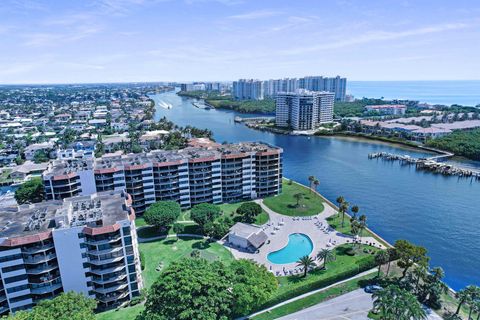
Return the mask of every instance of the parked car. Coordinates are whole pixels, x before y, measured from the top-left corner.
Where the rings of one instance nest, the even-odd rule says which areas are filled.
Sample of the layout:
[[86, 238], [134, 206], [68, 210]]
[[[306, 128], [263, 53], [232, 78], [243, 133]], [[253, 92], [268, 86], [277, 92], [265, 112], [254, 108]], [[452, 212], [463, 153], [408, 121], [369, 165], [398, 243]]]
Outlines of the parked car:
[[379, 291], [383, 289], [383, 288], [377, 285], [369, 285], [364, 288], [364, 290], [367, 294], [368, 293], [372, 294]]

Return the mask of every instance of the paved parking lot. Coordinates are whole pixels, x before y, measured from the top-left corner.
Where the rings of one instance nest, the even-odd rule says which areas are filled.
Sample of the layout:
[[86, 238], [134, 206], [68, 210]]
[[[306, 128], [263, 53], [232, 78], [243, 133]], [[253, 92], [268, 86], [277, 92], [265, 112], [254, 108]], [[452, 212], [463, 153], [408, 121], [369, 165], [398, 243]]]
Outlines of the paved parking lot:
[[[359, 289], [341, 296], [321, 303], [301, 311], [279, 318], [282, 320], [317, 320], [321, 319], [326, 320], [326, 319], [333, 320], [366, 320], [369, 310], [371, 310], [373, 306], [371, 295], [364, 292], [363, 289]], [[427, 319], [432, 320], [441, 320], [442, 318], [432, 312]]]

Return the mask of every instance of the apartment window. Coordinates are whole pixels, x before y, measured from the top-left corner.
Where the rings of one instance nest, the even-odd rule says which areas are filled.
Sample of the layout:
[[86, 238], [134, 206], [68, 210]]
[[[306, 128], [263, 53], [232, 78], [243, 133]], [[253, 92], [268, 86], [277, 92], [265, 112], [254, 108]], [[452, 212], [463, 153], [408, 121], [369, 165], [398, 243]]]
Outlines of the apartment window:
[[134, 273], [131, 273], [129, 276], [130, 281], [133, 282], [137, 280], [137, 275], [134, 271]]
[[87, 254], [86, 253], [82, 253], [82, 258], [86, 258], [87, 256]]
[[77, 234], [79, 239], [85, 238], [85, 234], [83, 233], [79, 233]]
[[83, 268], [89, 268], [89, 263], [84, 262], [83, 264]]
[[86, 243], [80, 243], [80, 248], [82, 248], [82, 249], [87, 247]]
[[14, 271], [24, 269], [24, 265], [22, 264], [18, 264], [20, 265], [11, 266], [2, 268], [2, 272], [5, 273]]
[[127, 257], [127, 263], [130, 264], [134, 262], [134, 256], [132, 255], [128, 256]]
[[134, 272], [135, 272], [135, 265], [133, 264], [131, 265], [129, 265], [128, 268], [129, 273]]
[[131, 236], [126, 236], [125, 238], [124, 236], [124, 241], [125, 245], [131, 245], [132, 243], [132, 241]]
[[128, 226], [124, 227], [123, 228], [123, 233], [126, 234], [130, 234], [130, 227]]
[[12, 277], [6, 278], [4, 279], [4, 283], [7, 284], [20, 281], [25, 280], [28, 278], [26, 274], [22, 275], [20, 275]]
[[30, 294], [25, 294], [27, 295], [24, 295], [17, 297], [9, 299], [9, 302], [12, 303], [18, 302], [24, 300], [29, 299], [31, 298]]
[[3, 262], [4, 262], [20, 259], [22, 258], [21, 254], [16, 254], [8, 256], [0, 257], [0, 263]]
[[130, 285], [132, 291], [138, 290], [138, 284], [136, 283], [132, 283], [131, 286]]
[[23, 285], [10, 288], [7, 289], [8, 294], [9, 293], [12, 293], [28, 289], [28, 284], [25, 284]]

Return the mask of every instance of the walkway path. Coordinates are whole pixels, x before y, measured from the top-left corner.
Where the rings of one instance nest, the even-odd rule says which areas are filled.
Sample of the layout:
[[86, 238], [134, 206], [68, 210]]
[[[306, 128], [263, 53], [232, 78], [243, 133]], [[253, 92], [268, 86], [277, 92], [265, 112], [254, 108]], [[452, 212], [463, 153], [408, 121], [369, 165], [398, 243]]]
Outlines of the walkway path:
[[238, 320], [250, 319], [256, 316], [269, 311], [290, 303], [307, 297], [329, 289], [336, 286], [367, 275], [377, 272], [377, 268], [374, 268], [361, 273], [347, 279], [343, 280], [322, 288], [312, 291], [306, 293], [284, 301], [273, 306], [259, 311], [255, 313], [245, 317], [237, 319]]
[[[257, 253], [248, 252], [230, 247], [224, 242], [236, 259], [244, 258], [253, 260], [265, 266], [277, 276], [300, 272], [300, 268], [296, 266], [295, 262], [287, 264], [273, 264], [267, 258], [268, 253], [279, 250], [287, 245], [290, 233], [300, 233], [308, 235], [312, 241], [313, 245], [313, 250], [311, 255], [316, 255], [321, 249], [326, 248], [332, 249], [337, 246], [347, 243], [352, 242], [352, 236], [343, 234], [330, 227], [326, 219], [331, 216], [338, 213], [335, 209], [324, 201], [324, 210], [316, 215], [308, 217], [293, 217], [282, 215], [270, 209], [260, 200], [255, 200], [269, 215], [270, 221], [262, 226], [268, 237], [267, 242], [261, 247]], [[382, 244], [372, 237], [361, 237], [362, 243], [373, 243], [376, 247], [385, 248]]]

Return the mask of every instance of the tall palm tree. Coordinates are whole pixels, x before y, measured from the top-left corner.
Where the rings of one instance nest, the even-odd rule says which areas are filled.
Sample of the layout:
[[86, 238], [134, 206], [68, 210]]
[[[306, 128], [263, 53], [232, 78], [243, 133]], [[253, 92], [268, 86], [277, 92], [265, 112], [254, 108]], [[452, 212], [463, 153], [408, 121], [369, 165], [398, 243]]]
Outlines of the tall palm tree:
[[427, 269], [425, 266], [421, 265], [415, 265], [415, 266], [412, 272], [415, 278], [415, 292], [418, 296], [419, 293], [420, 281], [424, 279], [427, 274]]
[[314, 190], [317, 191], [317, 189], [320, 183], [319, 179], [315, 178], [315, 180], [313, 182]]
[[378, 251], [375, 256], [375, 261], [378, 266], [378, 272], [377, 277], [380, 277], [381, 267], [383, 265], [389, 261], [389, 256], [387, 251], [381, 250], [382, 251]]
[[315, 176], [312, 175], [308, 177], [308, 179], [310, 183], [310, 194], [312, 191], [312, 186], [315, 179], [316, 179]]
[[306, 255], [302, 257], [297, 261], [297, 266], [303, 267], [304, 273], [303, 277], [306, 277], [307, 275], [308, 269], [311, 268], [315, 267], [315, 260], [309, 256], [307, 255]]
[[340, 214], [340, 209], [341, 205], [345, 200], [343, 196], [338, 196], [340, 197], [337, 197], [336, 201], [338, 205], [339, 211]]
[[455, 298], [456, 297], [458, 301], [458, 305], [456, 310], [455, 315], [458, 315], [461, 308], [464, 304], [469, 302], [470, 300], [471, 292], [474, 290], [470, 287], [474, 287], [472, 286], [467, 286], [467, 287], [462, 289], [455, 294]]
[[382, 315], [382, 319], [387, 320], [396, 320], [425, 319], [427, 316], [425, 311], [414, 295], [407, 291], [402, 289], [395, 285], [390, 285], [382, 290], [376, 292], [371, 296], [374, 300], [374, 309], [378, 310]]
[[388, 277], [390, 269], [391, 263], [392, 261], [397, 259], [397, 253], [396, 249], [392, 247], [393, 248], [388, 248], [387, 251], [389, 257], [388, 262], [387, 268], [386, 277]]
[[340, 211], [342, 214], [342, 229], [344, 226], [345, 215], [348, 210], [349, 206], [349, 203], [345, 201], [344, 200], [340, 206]]
[[335, 258], [335, 256], [332, 250], [331, 250], [324, 248], [317, 254], [317, 259], [323, 261], [323, 269], [326, 269], [326, 266], [327, 262], [333, 261]]
[[304, 198], [304, 194], [302, 193], [296, 193], [295, 195], [294, 193], [294, 198], [295, 198], [297, 202], [296, 201], [296, 206], [299, 207], [300, 203], [300, 201]]
[[359, 218], [359, 229], [360, 227], [359, 233], [361, 238], [363, 236], [363, 232], [366, 228], [367, 226], [367, 222], [366, 224], [367, 219], [366, 215], [361, 215]]

